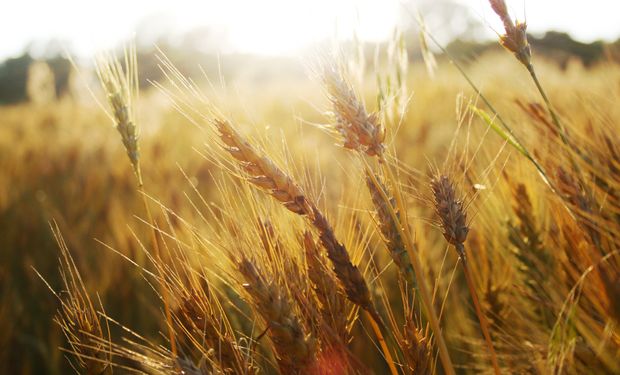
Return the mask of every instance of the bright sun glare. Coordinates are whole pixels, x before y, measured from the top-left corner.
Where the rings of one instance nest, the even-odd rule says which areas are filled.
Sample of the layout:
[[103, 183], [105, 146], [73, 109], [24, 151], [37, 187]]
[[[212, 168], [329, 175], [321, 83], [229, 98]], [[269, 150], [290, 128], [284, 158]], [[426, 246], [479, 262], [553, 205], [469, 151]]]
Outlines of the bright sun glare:
[[[160, 33], [171, 32], [182, 33], [198, 27], [210, 27], [226, 36], [230, 50], [270, 55], [293, 54], [314, 43], [334, 39], [341, 40], [350, 38], [355, 31], [361, 40], [374, 41], [386, 39], [403, 16], [402, 3], [418, 4], [416, 0], [287, 0], [200, 0], [159, 0], [143, 1], [109, 0], [102, 2], [75, 0], [21, 0], [4, 6], [4, 16], [0, 24], [0, 34], [12, 36], [0, 42], [0, 57], [20, 54], [29, 41], [59, 39], [78, 55], [89, 56], [102, 49], [112, 48], [138, 32], [156, 36]], [[616, 6], [616, 0], [590, 0], [587, 8], [580, 2], [569, 2], [557, 0], [533, 1], [519, 0], [510, 2], [514, 13], [521, 18], [526, 15], [532, 32], [543, 31], [551, 28], [571, 32], [574, 36], [586, 40], [601, 38], [614, 39], [620, 35], [620, 27], [615, 18], [615, 12], [603, 12]], [[491, 19], [487, 0], [455, 0], [470, 8], [483, 24]], [[440, 28], [448, 26], [439, 24], [430, 27]]]
[[[301, 2], [274, 0], [250, 2], [240, 1], [227, 2], [222, 10], [225, 14], [225, 19], [232, 21], [226, 26], [232, 45], [243, 51], [265, 54], [287, 54], [295, 52], [307, 45], [334, 37], [341, 38], [350, 38], [355, 29], [364, 40], [379, 40], [387, 37], [396, 23], [396, 14], [395, 3], [363, 2], [353, 0], [336, 2], [328, 0], [307, 1]], [[241, 8], [244, 12], [237, 12]], [[200, 19], [194, 20], [199, 23]]]
[[231, 48], [238, 51], [271, 55], [292, 54], [313, 43], [334, 38], [350, 38], [355, 30], [360, 38], [366, 40], [381, 40], [388, 36], [395, 26], [398, 13], [398, 1], [326, 0], [302, 1], [268, 0], [257, 1], [241, 0], [218, 1], [170, 0], [137, 1], [109, 0], [96, 8], [89, 2], [73, 0], [61, 0], [54, 2], [35, 0], [25, 0], [18, 3], [13, 1], [9, 13], [16, 14], [0, 24], [0, 30], [16, 37], [4, 39], [0, 47], [0, 55], [17, 54], [29, 41], [56, 38], [64, 41], [80, 55], [89, 55], [103, 48], [112, 48], [121, 41], [130, 37], [138, 30], [153, 35], [163, 32], [182, 33], [198, 27], [209, 27], [222, 32], [230, 43]]

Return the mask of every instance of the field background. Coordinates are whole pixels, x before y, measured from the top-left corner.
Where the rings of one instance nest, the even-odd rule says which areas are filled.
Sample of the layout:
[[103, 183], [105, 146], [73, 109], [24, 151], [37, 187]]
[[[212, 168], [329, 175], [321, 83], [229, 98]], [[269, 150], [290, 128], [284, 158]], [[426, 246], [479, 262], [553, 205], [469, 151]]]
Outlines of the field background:
[[[93, 76], [86, 67], [71, 88], [56, 98], [30, 93], [30, 101], [0, 105], [0, 372], [10, 374], [66, 374], [71, 370], [59, 347], [67, 347], [60, 328], [52, 320], [60, 305], [35, 270], [43, 276], [54, 290], [63, 289], [58, 268], [59, 251], [49, 224], [55, 222], [66, 241], [92, 299], [100, 299], [107, 315], [156, 343], [165, 343], [161, 303], [142, 273], [110, 248], [135, 260], [144, 257], [140, 244], [149, 242], [150, 231], [131, 167], [110, 119], [92, 96], [107, 106]], [[413, 51], [404, 78], [408, 101], [400, 126], [389, 129], [388, 142], [402, 163], [414, 171], [403, 178], [415, 236], [431, 283], [446, 302], [445, 332], [459, 374], [490, 370], [481, 349], [483, 345], [454, 252], [444, 242], [433, 214], [429, 185], [431, 175], [437, 170], [454, 175], [469, 204], [471, 256], [478, 286], [502, 363], [516, 373], [547, 372], [553, 324], [560, 316], [560, 307], [578, 277], [595, 261], [584, 255], [570, 269], [569, 232], [584, 230], [564, 213], [561, 203], [527, 161], [466, 108], [481, 100], [445, 56], [440, 56], [433, 77]], [[330, 107], [320, 80], [300, 61], [223, 58], [224, 77], [218, 76], [213, 59], [207, 70], [214, 86], [209, 86], [201, 74], [171, 52], [169, 57], [187, 75], [193, 77], [224, 114], [234, 119], [244, 133], [269, 144], [268, 149], [295, 165], [298, 174], [317, 178], [310, 185], [336, 223], [338, 233], [346, 237], [345, 218], [356, 217], [371, 239], [354, 257], [367, 276], [376, 297], [386, 292], [384, 285], [396, 282], [395, 269], [381, 245], [369, 208], [359, 162], [335, 144], [339, 142], [312, 124], [326, 124]], [[216, 139], [214, 133], [196, 128], [180, 113], [162, 91], [152, 87], [145, 80], [137, 103], [143, 177], [156, 219], [169, 230], [177, 230], [179, 239], [191, 239], [191, 234], [180, 218], [205, 231], [211, 230], [190, 202], [201, 202], [197, 193], [214, 206], [226, 205], [221, 186], [237, 186], [235, 180], [223, 175], [215, 163], [202, 155]], [[615, 151], [620, 113], [620, 70], [610, 46], [592, 62], [572, 53], [548, 54], [550, 49], [536, 43], [533, 54], [538, 75], [576, 144], [586, 150], [601, 148], [607, 135]], [[543, 102], [526, 72], [510, 54], [493, 45], [457, 55], [471, 77], [503, 117], [557, 179], [557, 166], [568, 164], [562, 145], [541, 120], [533, 117], [531, 108]], [[589, 301], [575, 315], [592, 316], [591, 309], [610, 312], [603, 318], [595, 318], [591, 332], [577, 324], [568, 367], [572, 374], [592, 365], [602, 373], [618, 372], [618, 323], [613, 323], [618, 274], [611, 273], [611, 286], [604, 292], [585, 288], [585, 293], [601, 293], [600, 304]], [[518, 185], [526, 186], [533, 215], [544, 247], [552, 248], [562, 285], [537, 286], [540, 296], [527, 289], [529, 276], [524, 276], [513, 232], [524, 221], [515, 190]], [[377, 74], [390, 74], [390, 63], [382, 60], [377, 67], [369, 56], [364, 74], [351, 80], [370, 111], [377, 109]], [[376, 373], [385, 372], [378, 349], [371, 345], [357, 347], [350, 345]], [[258, 198], [279, 228], [296, 228], [293, 215]], [[156, 52], [145, 51], [142, 76], [156, 70], [152, 59]], [[550, 322], [541, 322], [535, 305], [549, 303]], [[572, 234], [585, 249], [591, 243], [586, 233]], [[166, 216], [156, 201], [178, 215], [177, 219]], [[369, 337], [360, 324], [354, 330], [355, 337]], [[608, 254], [615, 251], [614, 239], [607, 244]], [[123, 333], [118, 327], [112, 327], [114, 337]], [[248, 217], [239, 224], [252, 225]], [[595, 173], [607, 174], [594, 165]]]

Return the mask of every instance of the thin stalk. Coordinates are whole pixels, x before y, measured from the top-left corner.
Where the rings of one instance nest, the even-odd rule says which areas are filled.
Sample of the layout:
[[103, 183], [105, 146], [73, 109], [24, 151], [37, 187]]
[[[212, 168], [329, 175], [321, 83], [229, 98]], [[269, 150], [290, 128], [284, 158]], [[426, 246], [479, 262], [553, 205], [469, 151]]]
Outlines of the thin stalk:
[[463, 243], [456, 246], [462, 264], [468, 287], [475, 309], [485, 341], [491, 357], [491, 361], [496, 375], [501, 374], [496, 354], [489, 331], [488, 321], [482, 311], [479, 300], [473, 281], [466, 257]]
[[568, 145], [568, 140], [565, 131], [564, 127], [560, 124], [559, 119], [557, 115], [553, 109], [552, 109], [550, 101], [547, 96], [538, 78], [534, 68], [532, 64], [528, 64], [526, 67], [539, 92], [541, 95], [554, 124], [560, 132], [560, 136], [565, 144]]
[[[424, 31], [426, 36], [448, 57], [449, 61], [459, 72], [478, 96], [482, 100], [502, 126], [510, 135], [513, 139], [521, 148], [524, 152], [524, 156], [532, 163], [541, 177], [544, 183], [548, 186], [552, 193], [559, 197], [564, 207], [572, 218], [576, 219], [577, 216], [571, 207], [567, 205], [564, 197], [559, 192], [540, 163], [534, 157], [525, 146], [507, 123], [465, 71], [461, 64], [455, 60], [446, 48], [434, 38], [434, 36], [426, 31]], [[545, 102], [554, 122], [559, 129], [562, 129], [555, 113], [550, 107], [550, 103], [536, 76], [532, 67], [530, 73], [542, 96]], [[562, 138], [568, 144], [567, 140], [563, 135]], [[404, 8], [410, 13], [409, 8]]]
[[365, 309], [364, 311], [378, 340], [388, 366], [392, 375], [397, 375], [399, 374], [394, 361], [389, 350], [389, 348], [384, 337], [380, 327], [381, 323], [378, 321], [378, 317], [375, 316]]
[[[142, 197], [142, 201], [146, 212], [148, 221], [150, 223], [152, 240], [155, 252], [155, 256], [158, 261], [161, 261], [160, 251], [154, 222], [147, 200], [142, 181], [141, 175], [138, 173], [138, 191]], [[162, 287], [161, 290], [168, 329], [171, 351], [175, 359], [178, 358], [177, 353], [176, 340], [173, 332], [172, 317], [170, 307], [168, 291], [166, 287]], [[159, 274], [163, 281], [164, 276], [162, 270], [158, 266]]]
[[452, 56], [430, 33], [426, 33], [430, 40], [448, 57], [450, 62], [459, 72], [478, 96], [482, 100], [502, 126], [510, 135], [525, 153], [525, 157], [534, 165], [543, 180], [553, 193], [561, 197], [561, 196], [556, 188], [549, 178], [546, 172], [540, 163], [535, 159], [499, 113], [478, 87], [471, 79], [459, 62], [455, 60]]
[[[417, 284], [422, 300], [422, 305], [435, 335], [439, 350], [440, 359], [447, 375], [455, 375], [455, 371], [451, 360], [447, 346], [443, 337], [437, 316], [432, 302], [431, 295], [427, 286], [418, 254], [414, 250], [413, 242], [407, 230], [404, 229], [394, 209], [390, 203], [389, 198], [377, 180], [366, 159], [362, 158], [369, 173], [370, 178], [386, 204], [391, 217], [395, 224], [401, 237], [402, 237], [416, 276]], [[392, 186], [397, 186], [394, 177], [386, 163], [384, 158], [380, 157], [380, 163], [383, 165]], [[403, 203], [398, 191], [395, 187], [397, 204], [400, 211], [405, 212]]]
[[[570, 143], [564, 127], [561, 123], [556, 113], [553, 109], [550, 101], [538, 78], [532, 63], [529, 63], [526, 67], [540, 94], [552, 119], [553, 122], [557, 129], [561, 139], [565, 146], [570, 149], [574, 149]], [[579, 172], [580, 170], [576, 161], [573, 155], [569, 151], [568, 154], [573, 168], [575, 172]], [[578, 150], [574, 150], [581, 156]]]

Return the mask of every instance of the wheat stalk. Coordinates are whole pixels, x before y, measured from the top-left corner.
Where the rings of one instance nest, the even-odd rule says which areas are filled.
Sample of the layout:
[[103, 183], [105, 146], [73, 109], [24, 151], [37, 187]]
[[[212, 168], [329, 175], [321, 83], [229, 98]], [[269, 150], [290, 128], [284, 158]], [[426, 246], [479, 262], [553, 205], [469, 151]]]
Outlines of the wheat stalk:
[[[336, 116], [336, 122], [333, 126], [345, 137], [344, 147], [348, 148], [378, 159], [394, 190], [395, 202], [399, 212], [404, 216], [401, 221], [396, 209], [387, 193], [381, 185], [365, 158], [362, 158], [366, 168], [367, 174], [375, 188], [370, 192], [383, 200], [382, 207], [390, 216], [399, 235], [405, 242], [405, 247], [414, 270], [417, 283], [423, 303], [426, 312], [436, 336], [441, 360], [448, 375], [455, 374], [448, 350], [442, 335], [438, 317], [434, 310], [432, 300], [424, 279], [421, 263], [418, 254], [415, 252], [413, 242], [406, 227], [407, 221], [404, 201], [398, 188], [397, 181], [386, 161], [384, 153], [385, 147], [384, 143], [385, 129], [381, 123], [368, 120], [375, 118], [366, 114], [365, 110], [351, 111], [351, 108], [364, 108], [363, 103], [359, 100], [343, 78], [338, 76], [334, 69], [328, 70], [324, 79]], [[343, 127], [341, 118], [358, 122]], [[366, 143], [350, 144], [349, 139], [359, 140], [364, 139]], [[381, 137], [368, 137], [373, 134], [381, 134]], [[360, 114], [357, 116], [350, 116], [351, 112]]]
[[[560, 135], [561, 140], [567, 147], [571, 148], [571, 144], [568, 137], [566, 130], [553, 108], [549, 99], [539, 80], [531, 60], [531, 49], [527, 37], [527, 26], [525, 22], [513, 21], [508, 12], [505, 0], [489, 0], [491, 6], [495, 13], [497, 14], [504, 24], [505, 34], [500, 35], [500, 44], [513, 53], [520, 63], [525, 66], [542, 98], [545, 104], [554, 124]], [[569, 154], [572, 165], [576, 172], [580, 170], [572, 154]]]
[[320, 304], [321, 315], [324, 321], [329, 323], [329, 325], [334, 331], [336, 337], [330, 337], [330, 342], [332, 346], [346, 344], [349, 340], [349, 335], [347, 327], [347, 317], [344, 297], [343, 296], [336, 281], [326, 266], [322, 261], [322, 255], [319, 250], [311, 233], [307, 231], [303, 234], [303, 244], [308, 276], [314, 287], [315, 294]]
[[[143, 204], [151, 229], [152, 241], [155, 251], [155, 256], [160, 260], [160, 250], [156, 231], [157, 225], [153, 219], [146, 197], [140, 165], [140, 158], [138, 141], [139, 137], [135, 123], [135, 110], [134, 106], [138, 95], [138, 84], [137, 55], [134, 45], [125, 50], [125, 67], [113, 56], [101, 56], [96, 63], [97, 73], [103, 89], [113, 110], [113, 119], [127, 153], [138, 183], [138, 191], [142, 197]], [[172, 318], [167, 289], [163, 288], [162, 293], [172, 354], [177, 355], [176, 343], [172, 325]], [[142, 263], [141, 259], [137, 260]]]
[[433, 179], [431, 183], [431, 187], [434, 195], [435, 208], [440, 221], [444, 237], [448, 243], [454, 246], [461, 261], [468, 286], [485, 341], [491, 357], [491, 361], [496, 375], [501, 373], [497, 359], [496, 353], [490, 335], [487, 320], [481, 309], [478, 297], [468, 264], [465, 251], [464, 244], [469, 232], [469, 227], [467, 223], [467, 217], [462, 200], [458, 199], [453, 185], [449, 178], [443, 174]]
[[54, 320], [59, 326], [65, 336], [70, 347], [67, 351], [73, 355], [77, 361], [77, 365], [86, 375], [106, 375], [112, 373], [112, 366], [110, 350], [111, 343], [109, 329], [106, 333], [101, 324], [99, 316], [87, 292], [80, 273], [62, 236], [58, 227], [54, 221], [51, 229], [61, 254], [60, 263], [60, 271], [64, 288], [64, 293], [57, 293], [52, 288], [38, 272], [37, 273], [60, 302], [60, 308]]

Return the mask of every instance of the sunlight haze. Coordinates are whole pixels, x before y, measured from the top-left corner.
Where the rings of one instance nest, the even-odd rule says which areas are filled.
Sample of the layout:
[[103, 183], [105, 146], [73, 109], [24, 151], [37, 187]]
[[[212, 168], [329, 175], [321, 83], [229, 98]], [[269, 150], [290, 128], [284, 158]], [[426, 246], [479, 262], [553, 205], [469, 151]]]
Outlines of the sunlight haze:
[[[385, 39], [396, 25], [400, 25], [409, 17], [403, 7], [404, 3], [396, 0], [382, 1], [348, 0], [285, 1], [279, 0], [252, 1], [248, 0], [216, 1], [170, 0], [136, 1], [111, 0], [104, 2], [65, 0], [55, 1], [25, 0], [10, 3], [5, 11], [6, 18], [0, 23], [1, 34], [12, 36], [4, 39], [0, 45], [0, 58], [19, 55], [30, 42], [61, 41], [63, 46], [82, 56], [89, 56], [99, 50], [113, 47], [136, 34], [155, 42], [158, 36], [185, 32], [195, 28], [210, 28], [226, 38], [230, 51], [271, 55], [293, 54], [312, 44], [331, 39], [346, 40], [356, 31], [361, 40], [374, 41]], [[610, 12], [618, 3], [612, 0], [590, 0], [586, 8], [583, 2], [570, 2], [557, 0], [535, 1], [507, 1], [512, 14], [522, 20], [526, 16], [530, 32], [543, 32], [550, 29], [569, 32], [572, 36], [583, 41], [600, 39], [613, 40], [620, 36], [620, 27], [616, 19], [616, 12]], [[493, 37], [493, 31], [501, 27], [492, 15], [488, 2], [484, 0], [456, 0], [471, 11], [472, 16], [487, 27], [485, 37]], [[430, 22], [431, 31], [441, 33], [445, 25], [440, 22]], [[412, 9], [421, 2], [410, 1], [408, 6]]]

